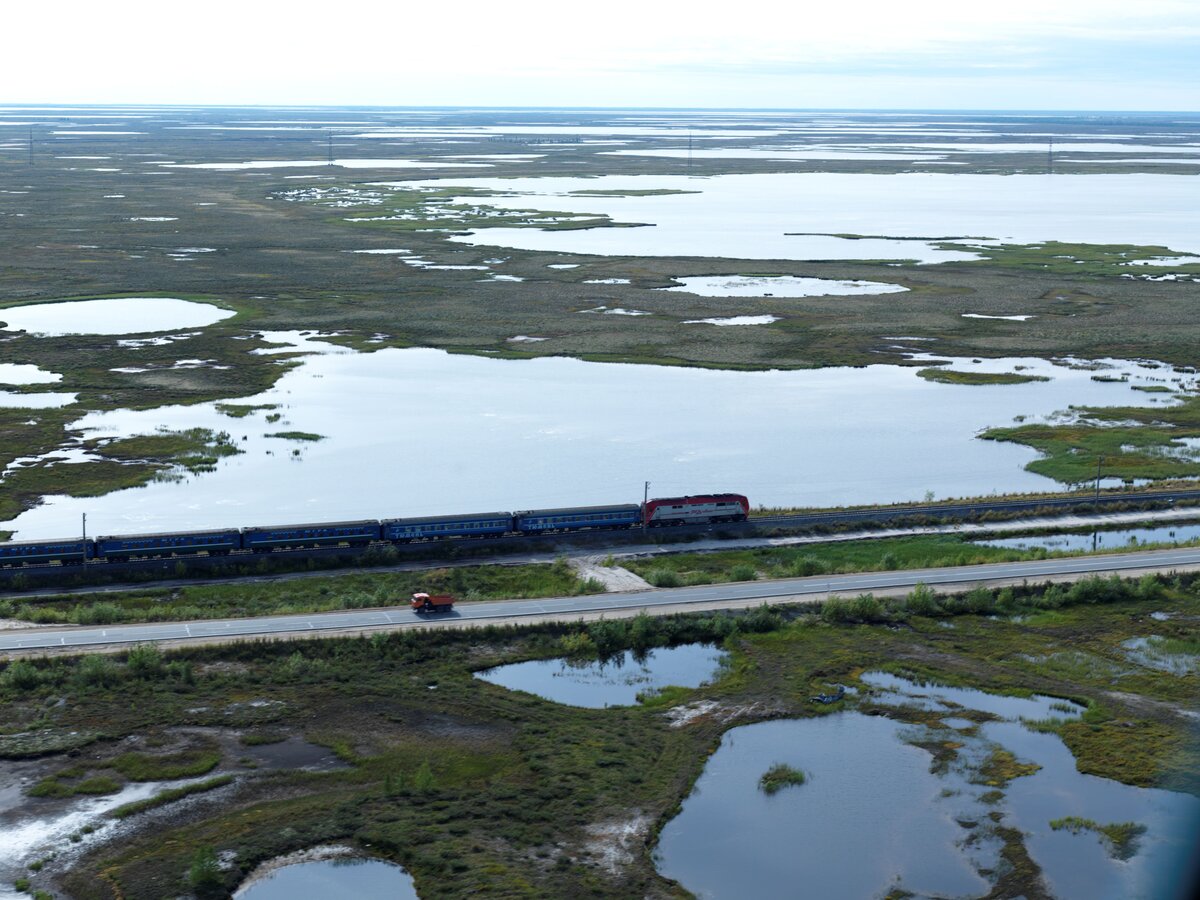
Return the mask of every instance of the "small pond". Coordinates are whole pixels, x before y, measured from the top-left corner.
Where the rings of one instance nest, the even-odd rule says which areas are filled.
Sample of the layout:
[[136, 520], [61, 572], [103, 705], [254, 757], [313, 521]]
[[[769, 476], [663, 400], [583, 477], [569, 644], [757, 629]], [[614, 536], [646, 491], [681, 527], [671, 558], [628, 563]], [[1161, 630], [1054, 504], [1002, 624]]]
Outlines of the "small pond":
[[75, 402], [77, 395], [73, 393], [57, 392], [35, 392], [25, 393], [0, 390], [0, 408], [42, 409], [63, 407]]
[[[61, 380], [62, 375], [44, 370], [35, 365], [27, 364], [0, 363], [0, 384], [19, 385], [53, 383]], [[4, 314], [0, 312], [0, 318]]]
[[669, 686], [696, 687], [707, 682], [717, 675], [725, 655], [719, 648], [701, 643], [668, 648], [656, 648], [639, 657], [629, 650], [607, 660], [576, 662], [563, 658], [530, 661], [497, 667], [476, 673], [476, 677], [512, 690], [524, 691], [554, 702], [585, 708], [636, 705], [639, 694]]
[[237, 900], [331, 900], [335, 898], [353, 898], [357, 900], [415, 900], [418, 896], [411, 877], [402, 867], [384, 861], [351, 857], [302, 862], [283, 866], [251, 880], [234, 894]]
[[[765, 722], [729, 730], [677, 816], [664, 826], [655, 856], [659, 870], [702, 898], [744, 897], [747, 872], [755, 872], [754, 896], [787, 899], [802, 893], [831, 900], [877, 896], [902, 889], [920, 896], [980, 896], [990, 891], [989, 873], [1001, 865], [1002, 827], [1019, 830], [1053, 897], [1094, 900], [1162, 896], [1193, 845], [1200, 816], [1200, 800], [1187, 794], [1134, 787], [1077, 772], [1072, 754], [1055, 734], [1032, 731], [1021, 719], [1077, 717], [1081, 708], [1051, 697], [1002, 697], [971, 689], [924, 685], [880, 672], [863, 677], [874, 701], [946, 713], [937, 724], [914, 724], [850, 710], [810, 719]], [[1093, 830], [1052, 829], [1050, 822], [1072, 816], [1102, 824], [1133, 822], [1145, 828], [1126, 859], [1119, 859]], [[779, 762], [805, 773], [805, 782], [768, 795], [758, 785], [763, 773]], [[1028, 771], [1006, 781], [987, 769], [1001, 750], [1011, 753]]]
[[991, 539], [972, 542], [980, 545], [1025, 550], [1041, 548], [1056, 552], [1093, 551], [1100, 549], [1123, 547], [1130, 545], [1155, 543], [1180, 544], [1200, 539], [1200, 523], [1187, 523], [1133, 528], [1093, 531], [1084, 533], [1056, 534]]
[[132, 297], [36, 304], [0, 309], [1, 330], [22, 331], [45, 336], [84, 334], [112, 335], [170, 331], [178, 329], [203, 327], [233, 316], [235, 312], [210, 304], [171, 298]]

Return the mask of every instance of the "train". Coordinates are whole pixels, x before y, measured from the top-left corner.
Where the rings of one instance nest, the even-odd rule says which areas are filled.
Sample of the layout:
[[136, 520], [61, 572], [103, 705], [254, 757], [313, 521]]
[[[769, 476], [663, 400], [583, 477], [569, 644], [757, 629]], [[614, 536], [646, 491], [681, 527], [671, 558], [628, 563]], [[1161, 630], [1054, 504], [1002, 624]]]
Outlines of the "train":
[[72, 565], [94, 560], [110, 562], [197, 556], [220, 556], [236, 553], [256, 554], [333, 547], [362, 548], [370, 545], [571, 533], [578, 531], [715, 524], [747, 520], [750, 504], [743, 494], [715, 493], [702, 495], [653, 499], [640, 504], [624, 504], [455, 515], [253, 527], [150, 534], [0, 543], [0, 568], [42, 565]]

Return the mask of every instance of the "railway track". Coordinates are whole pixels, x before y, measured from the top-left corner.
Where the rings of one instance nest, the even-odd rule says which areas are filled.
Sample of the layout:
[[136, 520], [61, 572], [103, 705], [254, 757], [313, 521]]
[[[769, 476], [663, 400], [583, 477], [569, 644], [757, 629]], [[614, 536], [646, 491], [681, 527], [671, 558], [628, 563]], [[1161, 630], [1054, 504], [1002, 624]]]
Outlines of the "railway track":
[[[516, 552], [569, 543], [574, 545], [615, 546], [641, 536], [641, 528], [593, 529], [577, 531], [549, 532], [535, 536], [516, 535], [482, 538], [455, 538], [395, 544], [379, 543], [361, 547], [332, 547], [274, 551], [268, 554], [238, 551], [222, 556], [177, 556], [120, 562], [90, 560], [86, 566], [53, 564], [0, 567], [0, 591], [14, 583], [36, 582], [43, 585], [91, 577], [110, 580], [126, 576], [144, 579], [209, 571], [220, 572], [256, 564], [261, 559], [300, 563], [308, 560], [343, 563], [349, 566], [383, 550], [400, 558], [435, 558], [446, 549], [456, 553], [464, 550], [485, 560], [488, 552]], [[1013, 499], [823, 510], [786, 515], [754, 516], [747, 521], [707, 525], [691, 525], [651, 529], [653, 536], [667, 539], [711, 534], [715, 531], [736, 536], [752, 535], [763, 529], [799, 531], [823, 527], [889, 525], [905, 521], [972, 521], [986, 516], [1043, 515], [1099, 512], [1127, 506], [1168, 507], [1184, 504], [1200, 504], [1200, 488], [1171, 490], [1102, 492], [1098, 495], [1035, 497]]]

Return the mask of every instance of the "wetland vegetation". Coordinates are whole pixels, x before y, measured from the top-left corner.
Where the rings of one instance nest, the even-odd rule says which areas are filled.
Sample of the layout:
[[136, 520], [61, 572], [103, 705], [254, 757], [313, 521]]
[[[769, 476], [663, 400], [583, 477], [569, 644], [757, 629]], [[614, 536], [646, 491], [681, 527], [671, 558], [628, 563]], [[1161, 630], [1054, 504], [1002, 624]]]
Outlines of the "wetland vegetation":
[[1038, 450], [1044, 456], [1027, 464], [1027, 469], [1068, 484], [1084, 483], [1097, 477], [1098, 465], [1104, 476], [1129, 480], [1142, 479], [1157, 480], [1200, 477], [1200, 451], [1196, 448], [1200, 435], [1200, 396], [1188, 395], [1175, 405], [1150, 408], [1116, 407], [1084, 407], [1072, 411], [1071, 421], [1064, 423], [1023, 424], [1019, 426], [989, 429], [981, 435], [985, 439], [1020, 443]]
[[[325, 133], [300, 121], [295, 132], [211, 131], [214, 115], [242, 119], [250, 112], [180, 112], [196, 130], [174, 128], [154, 114], [141, 121], [141, 135], [66, 135], [35, 127], [32, 165], [8, 165], [0, 176], [8, 214], [0, 255], [4, 307], [89, 298], [164, 297], [215, 303], [237, 315], [207, 326], [158, 336], [2, 334], [4, 357], [63, 375], [56, 388], [79, 396], [63, 410], [0, 410], [0, 447], [39, 457], [72, 443], [74, 422], [90, 410], [149, 408], [252, 396], [272, 385], [294, 360], [294, 354], [263, 354], [262, 331], [318, 331], [363, 353], [386, 347], [427, 346], [502, 357], [561, 355], [593, 360], [739, 369], [797, 368], [909, 361], [910, 335], [946, 356], [1062, 355], [1156, 359], [1191, 367], [1200, 337], [1192, 310], [1198, 264], [1178, 248], [1130, 243], [982, 243], [947, 236], [944, 243], [976, 258], [923, 266], [884, 260], [773, 260], [766, 266], [732, 258], [599, 256], [465, 246], [448, 238], [487, 226], [575, 230], [615, 225], [609, 217], [500, 209], [487, 203], [491, 194], [455, 186], [478, 168], [446, 169], [430, 188], [395, 183], [393, 170], [227, 171], [164, 167], [162, 159], [204, 164], [285, 157]], [[554, 139], [535, 156], [515, 154], [509, 136], [464, 131], [465, 148], [500, 176], [661, 175], [681, 172], [679, 159], [610, 155], [601, 146]], [[653, 290], [677, 284], [676, 278], [765, 269], [776, 275], [896, 283], [910, 289], [903, 294], [737, 300]], [[912, 159], [862, 158], [853, 159], [696, 159], [686, 194], [708, 189], [706, 177], [726, 174], [863, 172], [884, 175], [920, 171]], [[63, 493], [84, 493], [130, 486], [144, 475], [98, 464], [60, 467], [54, 478]], [[963, 174], [1040, 172], [1041, 156], [992, 149], [956, 156]], [[607, 188], [578, 188], [575, 200], [688, 201], [675, 187]], [[1139, 124], [1064, 119], [1005, 123], [1005, 129], [1048, 128], [1078, 136], [1109, 127], [1135, 135]], [[770, 314], [779, 320], [756, 329], [695, 329], [682, 323], [732, 313]], [[47, 486], [0, 480], [0, 519], [29, 506]], [[404, 152], [416, 162], [447, 166], [445, 145], [414, 132]], [[795, 142], [794, 134], [748, 126], [744, 137], [765, 148]], [[68, 158], [82, 149], [109, 157], [105, 171], [86, 171]], [[1187, 123], [1155, 121], [1156, 140], [1173, 142]], [[679, 137], [667, 131], [635, 138], [649, 148], [674, 146]], [[598, 306], [647, 311], [645, 316], [577, 315]], [[1129, 171], [1116, 163], [1064, 167], [1066, 173]], [[1015, 313], [1036, 317], [1026, 322], [963, 318], [965, 313], [1001, 317]], [[1132, 477], [1158, 477], [1179, 467], [1145, 465]], [[547, 338], [514, 350], [508, 338], [524, 334]], [[801, 133], [814, 124], [801, 115], [787, 127]], [[71, 209], [71, 233], [63, 232], [62, 209]], [[132, 467], [98, 449], [99, 458]], [[181, 355], [200, 365], [177, 368]], [[1189, 171], [1169, 164], [1156, 172]]]
[[[786, 609], [455, 632], [394, 633], [351, 639], [264, 643], [11, 662], [0, 675], [0, 702], [9, 735], [48, 736], [29, 764], [53, 780], [192, 776], [186, 795], [160, 795], [153, 807], [123, 816], [121, 830], [82, 835], [82, 856], [68, 867], [51, 860], [22, 874], [38, 889], [63, 890], [84, 899], [179, 892], [199, 847], [227, 862], [211, 876], [227, 891], [264, 860], [338, 841], [405, 867], [423, 897], [448, 897], [482, 889], [512, 896], [675, 896], [679, 888], [658, 874], [651, 855], [657, 839], [729, 728], [766, 719], [824, 717], [852, 708], [916, 727], [936, 727], [943, 717], [985, 727], [996, 715], [957, 706], [940, 709], [896, 705], [865, 672], [891, 672], [914, 680], [1026, 697], [1032, 692], [1071, 700], [1069, 716], [1028, 724], [1066, 742], [1081, 773], [1200, 795], [1200, 758], [1189, 736], [1196, 677], [1130, 665], [1120, 646], [1134, 634], [1192, 638], [1200, 617], [1200, 580], [1184, 575], [1175, 578], [1091, 579], [1070, 587], [1033, 585], [952, 597], [924, 593], [874, 604], [872, 616], [855, 617]], [[473, 674], [492, 665], [590, 652], [601, 655], [699, 642], [720, 642], [731, 658], [718, 679], [702, 687], [662, 689], [634, 706], [585, 710], [486, 683]], [[268, 752], [279, 743], [250, 748], [237, 737], [264, 732], [295, 737], [329, 748], [341, 762], [331, 771], [246, 766], [240, 758], [251, 749]], [[985, 876], [995, 892], [1049, 894], [1018, 829], [1000, 827], [1004, 857], [1015, 862]], [[1028, 777], [1021, 758], [991, 757], [993, 809], [1004, 810], [1006, 793]], [[955, 743], [920, 744], [930, 768], [954, 763]], [[65, 755], [50, 738], [88, 732], [91, 742]], [[829, 707], [808, 701], [837, 683], [853, 688]], [[37, 815], [44, 797], [21, 801], [16, 815]], [[43, 859], [56, 848], [37, 847], [25, 864]]]

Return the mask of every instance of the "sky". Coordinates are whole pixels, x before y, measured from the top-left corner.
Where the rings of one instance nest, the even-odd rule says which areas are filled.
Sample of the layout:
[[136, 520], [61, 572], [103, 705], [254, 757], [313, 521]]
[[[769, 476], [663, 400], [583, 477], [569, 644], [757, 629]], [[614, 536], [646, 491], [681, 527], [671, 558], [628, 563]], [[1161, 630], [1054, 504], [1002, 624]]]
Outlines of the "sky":
[[995, 5], [959, 0], [769, 0], [692, 0], [604, 0], [592, 4], [562, 0], [464, 0], [406, 3], [393, 0], [293, 0], [289, 3], [222, 0], [177, 5], [156, 0], [112, 0], [102, 4], [20, 4], [5, 8], [5, 48], [0, 60], [0, 102], [437, 106], [531, 106], [962, 109], [1200, 110], [1200, 0], [1006, 0]]

